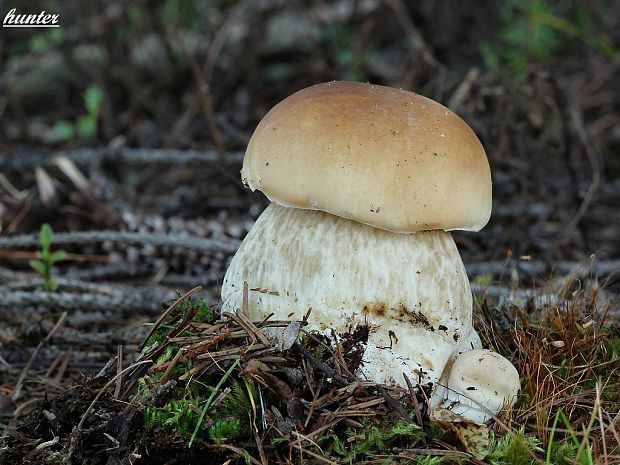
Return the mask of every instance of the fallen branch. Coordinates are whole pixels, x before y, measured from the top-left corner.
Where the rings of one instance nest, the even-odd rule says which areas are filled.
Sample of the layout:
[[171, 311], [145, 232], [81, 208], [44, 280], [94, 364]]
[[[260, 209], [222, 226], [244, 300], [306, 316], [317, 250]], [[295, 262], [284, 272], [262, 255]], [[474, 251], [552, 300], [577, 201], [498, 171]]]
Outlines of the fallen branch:
[[[161, 234], [140, 233], [119, 231], [81, 231], [77, 232], [54, 233], [54, 245], [77, 244], [91, 244], [95, 242], [109, 242], [130, 245], [147, 245], [158, 246], [181, 247], [203, 251], [211, 251], [234, 252], [240, 242], [236, 240], [224, 241], [197, 237]], [[0, 237], [0, 249], [7, 249], [17, 247], [35, 247], [39, 245], [39, 234], [34, 234], [5, 237]]]
[[33, 168], [37, 166], [46, 167], [52, 166], [54, 158], [65, 157], [72, 161], [77, 165], [87, 166], [96, 163], [115, 161], [120, 161], [132, 164], [165, 164], [184, 165], [201, 163], [206, 164], [223, 162], [233, 164], [241, 164], [243, 157], [243, 152], [227, 152], [225, 157], [221, 159], [215, 150], [194, 150], [121, 148], [102, 147], [91, 149], [82, 149], [70, 151], [62, 151], [50, 153], [34, 152], [29, 151], [10, 157], [0, 157], [0, 172], [6, 172], [9, 168], [18, 169]]
[[528, 301], [532, 300], [540, 307], [556, 304], [559, 300], [558, 296], [552, 294], [539, 292], [532, 289], [511, 289], [506, 287], [496, 286], [488, 286], [475, 284], [471, 284], [471, 289], [474, 294], [481, 294], [488, 297], [499, 298], [504, 299], [502, 303], [512, 304], [521, 307], [526, 305]]
[[[120, 284], [93, 283], [81, 280], [73, 280], [61, 278], [55, 278], [60, 292], [79, 292], [108, 295], [109, 296], [124, 296], [128, 294], [142, 293], [146, 290], [142, 287], [136, 288], [131, 286]], [[17, 291], [36, 291], [43, 288], [45, 280], [37, 276], [30, 276], [20, 279], [13, 279], [13, 281], [0, 286], [0, 295], [6, 295], [6, 293]], [[153, 295], [159, 295], [156, 291]]]
[[[97, 267], [84, 269], [69, 269], [62, 276], [68, 280], [75, 280], [85, 282], [108, 280], [123, 280], [146, 276], [152, 276], [153, 271], [149, 264], [140, 262], [135, 264], [121, 263], [113, 263], [98, 265]], [[3, 278], [2, 271], [0, 268], [0, 282]], [[195, 279], [192, 280], [192, 286], [195, 285]]]
[[574, 261], [564, 261], [551, 264], [541, 261], [523, 261], [510, 260], [506, 261], [501, 261], [479, 262], [466, 264], [466, 269], [469, 275], [472, 276], [488, 273], [495, 275], [499, 275], [503, 273], [509, 274], [514, 268], [522, 276], [532, 277], [546, 273], [551, 274], [570, 275], [579, 278], [584, 278], [590, 276], [604, 277], [620, 273], [620, 260], [600, 261], [594, 261], [590, 263]]
[[80, 309], [85, 309], [92, 311], [132, 313], [141, 312], [152, 314], [159, 314], [161, 310], [160, 301], [167, 296], [160, 294], [143, 294], [139, 293], [110, 296], [98, 294], [92, 294], [60, 292], [49, 292], [37, 291], [33, 292], [15, 291], [4, 295], [0, 301], [0, 309], [7, 310], [23, 311], [24, 306], [45, 306], [74, 311]]

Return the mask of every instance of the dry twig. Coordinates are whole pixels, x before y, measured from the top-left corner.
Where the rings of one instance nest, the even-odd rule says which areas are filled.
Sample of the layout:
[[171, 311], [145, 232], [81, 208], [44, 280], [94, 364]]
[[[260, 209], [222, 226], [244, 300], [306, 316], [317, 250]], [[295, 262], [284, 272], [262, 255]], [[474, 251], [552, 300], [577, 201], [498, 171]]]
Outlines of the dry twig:
[[63, 312], [58, 320], [54, 326], [49, 332], [45, 338], [41, 341], [39, 343], [33, 352], [28, 362], [24, 368], [17, 382], [14, 390], [11, 396], [12, 400], [15, 401], [20, 397], [24, 381], [33, 363], [42, 347], [49, 342], [54, 335], [64, 322], [64, 321], [67, 316], [67, 312]]

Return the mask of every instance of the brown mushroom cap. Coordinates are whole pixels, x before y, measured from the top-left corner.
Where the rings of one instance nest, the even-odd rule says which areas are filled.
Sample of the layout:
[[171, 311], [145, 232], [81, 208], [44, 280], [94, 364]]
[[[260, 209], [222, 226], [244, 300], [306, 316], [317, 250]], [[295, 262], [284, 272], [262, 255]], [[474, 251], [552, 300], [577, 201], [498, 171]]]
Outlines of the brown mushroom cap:
[[243, 182], [253, 190], [260, 189], [271, 201], [290, 207], [319, 210], [393, 232], [410, 233], [422, 230], [443, 229], [480, 230], [489, 220], [491, 209], [491, 180], [489, 164], [481, 143], [468, 125], [449, 109], [427, 98], [408, 91], [356, 82], [332, 82], [315, 85], [297, 92], [276, 105], [260, 122], [251, 139], [244, 160], [242, 175]]

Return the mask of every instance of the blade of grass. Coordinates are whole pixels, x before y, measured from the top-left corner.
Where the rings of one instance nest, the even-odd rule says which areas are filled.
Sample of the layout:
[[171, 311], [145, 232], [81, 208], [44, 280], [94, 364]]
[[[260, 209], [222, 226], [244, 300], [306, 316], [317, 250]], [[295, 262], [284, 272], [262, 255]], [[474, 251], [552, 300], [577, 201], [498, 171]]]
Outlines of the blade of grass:
[[556, 430], [559, 419], [560, 412], [558, 412], [555, 416], [548, 440], [547, 450], [546, 454], [545, 465], [552, 465], [551, 460], [551, 455], [554, 437], [555, 432]]
[[203, 408], [195, 428], [188, 445], [191, 448], [205, 416], [215, 397], [220, 388], [240, 362], [238, 357], [231, 366], [226, 372], [215, 387]]
[[[588, 434], [592, 423], [591, 421], [584, 433], [584, 438], [580, 441], [568, 419], [562, 411], [559, 411], [562, 421], [569, 433], [569, 435], [573, 443], [577, 450], [575, 460], [575, 462], [584, 465], [593, 465], [594, 461], [592, 457], [592, 449], [588, 440]], [[585, 463], [581, 461], [583, 457], [587, 462]], [[597, 414], [593, 411], [593, 415]]]

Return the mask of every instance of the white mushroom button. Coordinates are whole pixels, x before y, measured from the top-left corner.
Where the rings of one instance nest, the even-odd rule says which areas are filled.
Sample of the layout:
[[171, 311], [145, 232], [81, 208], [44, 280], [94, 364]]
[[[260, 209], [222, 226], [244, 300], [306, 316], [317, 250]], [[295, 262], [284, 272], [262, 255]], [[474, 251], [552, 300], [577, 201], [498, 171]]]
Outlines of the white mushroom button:
[[516, 401], [520, 388], [520, 381], [518, 373], [512, 363], [498, 353], [485, 349], [473, 349], [458, 356], [451, 367], [447, 367], [448, 373], [442, 377], [431, 402], [437, 404], [437, 408], [443, 408], [469, 421], [479, 424], [484, 423], [496, 415], [505, 407], [512, 406]]

